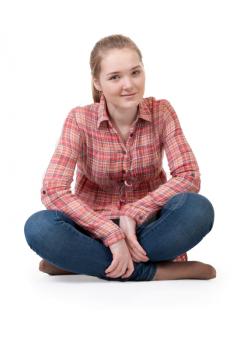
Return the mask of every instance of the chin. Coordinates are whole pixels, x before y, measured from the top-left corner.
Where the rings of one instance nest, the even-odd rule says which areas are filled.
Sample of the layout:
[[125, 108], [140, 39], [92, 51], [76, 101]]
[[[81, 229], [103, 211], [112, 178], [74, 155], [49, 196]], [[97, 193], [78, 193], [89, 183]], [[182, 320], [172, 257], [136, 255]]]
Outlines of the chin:
[[138, 105], [140, 101], [139, 99], [135, 99], [134, 101], [125, 101], [123, 104], [121, 101], [121, 106], [123, 106], [127, 108], [127, 107], [130, 108], [134, 106], [137, 106]]
[[143, 97], [138, 97], [137, 95], [137, 97], [131, 100], [125, 101], [125, 103], [123, 104], [128, 105], [133, 105], [131, 106], [136, 105], [137, 105], [141, 102], [142, 98]]

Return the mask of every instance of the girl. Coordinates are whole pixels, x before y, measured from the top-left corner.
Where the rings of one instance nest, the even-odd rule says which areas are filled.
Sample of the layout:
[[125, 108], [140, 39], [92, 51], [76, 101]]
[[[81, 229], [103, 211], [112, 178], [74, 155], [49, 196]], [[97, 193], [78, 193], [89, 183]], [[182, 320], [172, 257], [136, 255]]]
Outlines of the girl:
[[[25, 237], [30, 247], [43, 259], [40, 263], [39, 270], [51, 275], [62, 274], [85, 274], [113, 281], [144, 281], [172, 279], [210, 279], [216, 277], [216, 270], [211, 265], [196, 261], [188, 261], [186, 252], [195, 246], [211, 231], [214, 220], [214, 210], [210, 201], [198, 193], [200, 189], [200, 173], [196, 159], [185, 137], [175, 111], [170, 103], [165, 99], [158, 100], [154, 97], [144, 98], [145, 82], [145, 72], [140, 50], [130, 38], [122, 35], [111, 35], [98, 41], [91, 52], [90, 63], [92, 78], [92, 90], [94, 103], [73, 108], [65, 120], [58, 144], [46, 171], [41, 192], [41, 199], [46, 209], [32, 214], [27, 220], [24, 227]], [[172, 177], [168, 181], [161, 162], [165, 151]], [[70, 189], [76, 165], [77, 172], [74, 194]]]

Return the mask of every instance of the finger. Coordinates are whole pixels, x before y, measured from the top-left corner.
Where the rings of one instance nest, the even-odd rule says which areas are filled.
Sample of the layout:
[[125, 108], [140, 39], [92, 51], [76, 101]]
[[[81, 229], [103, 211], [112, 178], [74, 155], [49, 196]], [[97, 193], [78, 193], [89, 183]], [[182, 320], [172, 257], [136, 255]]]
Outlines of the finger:
[[133, 261], [138, 262], [139, 262], [139, 258], [138, 258], [133, 250], [130, 250], [130, 253]]
[[120, 262], [116, 259], [113, 259], [112, 263], [111, 263], [107, 269], [106, 268], [105, 273], [110, 273], [116, 269], [119, 263]]
[[147, 260], [147, 258], [143, 256], [143, 257], [140, 256], [136, 253], [134, 252], [136, 251], [130, 250], [130, 253], [133, 261], [135, 262], [139, 262], [143, 261], [146, 262]]
[[135, 258], [137, 259], [137, 262], [145, 262], [149, 261], [149, 258], [144, 256], [144, 255], [135, 254]]
[[143, 262], [149, 261], [149, 257], [142, 254], [138, 254], [137, 256], [139, 257], [140, 261], [145, 261]]
[[115, 278], [119, 277], [125, 273], [126, 271], [127, 265], [124, 266], [120, 268], [120, 267], [112, 272], [107, 274], [107, 277]]
[[119, 273], [115, 275], [116, 279], [118, 277], [120, 277], [125, 274], [127, 270], [127, 266], [125, 266]]
[[119, 274], [123, 267], [122, 262], [123, 261], [118, 261], [118, 264], [114, 267], [116, 268], [111, 269], [108, 273], [107, 271], [107, 275], [111, 276], [115, 276], [115, 275]]
[[133, 238], [129, 239], [128, 238], [128, 243], [130, 246], [131, 247], [136, 251], [137, 250], [139, 254], [141, 254], [145, 256], [147, 255], [147, 253], [139, 243], [136, 237], [134, 236]]
[[136, 258], [131, 259], [135, 262], [141, 262]]
[[126, 274], [122, 275], [121, 278], [123, 279], [127, 278], [131, 276], [133, 272], [133, 270], [128, 270]]
[[133, 249], [139, 258], [140, 257], [142, 260], [145, 257], [147, 257], [147, 253], [145, 251], [140, 245], [137, 241], [133, 243], [132, 247]]
[[150, 259], [144, 255], [140, 254], [136, 251], [135, 250], [131, 250], [131, 254], [133, 258], [134, 258], [136, 262], [142, 262], [140, 261], [145, 262], [146, 262]]
[[146, 255], [147, 255], [146, 251], [145, 251], [139, 243], [140, 242], [136, 241], [135, 244], [136, 247], [141, 254]]
[[131, 263], [129, 267], [128, 265], [128, 268], [125, 273], [125, 274], [122, 275], [121, 278], [126, 278], [130, 277], [134, 270], [134, 265], [132, 264]]

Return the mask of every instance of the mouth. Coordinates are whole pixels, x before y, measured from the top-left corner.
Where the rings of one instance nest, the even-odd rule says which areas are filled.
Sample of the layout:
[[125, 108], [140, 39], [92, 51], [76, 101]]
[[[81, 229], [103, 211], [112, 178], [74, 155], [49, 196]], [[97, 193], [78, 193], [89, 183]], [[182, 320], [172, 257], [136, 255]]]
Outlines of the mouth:
[[136, 95], [136, 93], [131, 94], [121, 95], [123, 97], [128, 97]]

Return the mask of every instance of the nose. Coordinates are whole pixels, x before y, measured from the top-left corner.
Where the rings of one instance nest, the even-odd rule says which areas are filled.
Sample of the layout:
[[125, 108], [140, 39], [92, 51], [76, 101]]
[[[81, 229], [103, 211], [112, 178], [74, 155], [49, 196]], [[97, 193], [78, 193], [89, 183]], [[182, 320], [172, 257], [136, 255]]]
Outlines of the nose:
[[124, 89], [128, 89], [132, 87], [132, 82], [130, 77], [125, 77], [123, 80], [123, 87]]

